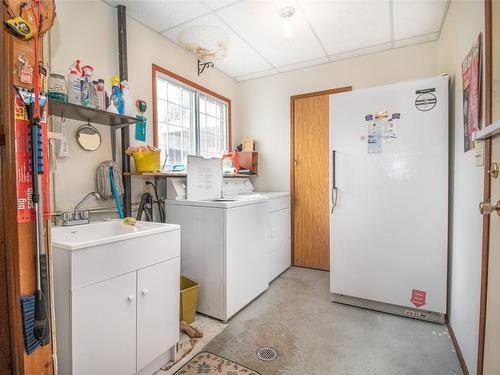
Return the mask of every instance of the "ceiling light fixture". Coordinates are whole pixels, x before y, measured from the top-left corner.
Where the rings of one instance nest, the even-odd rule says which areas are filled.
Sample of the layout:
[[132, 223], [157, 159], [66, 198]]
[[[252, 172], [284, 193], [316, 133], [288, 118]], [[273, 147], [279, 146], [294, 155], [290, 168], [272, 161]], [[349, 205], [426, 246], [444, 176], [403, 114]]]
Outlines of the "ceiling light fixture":
[[291, 7], [284, 7], [286, 8], [282, 8], [279, 12], [280, 15], [283, 19], [283, 36], [286, 38], [291, 38], [292, 36], [292, 17], [294, 16], [295, 12], [295, 8]]

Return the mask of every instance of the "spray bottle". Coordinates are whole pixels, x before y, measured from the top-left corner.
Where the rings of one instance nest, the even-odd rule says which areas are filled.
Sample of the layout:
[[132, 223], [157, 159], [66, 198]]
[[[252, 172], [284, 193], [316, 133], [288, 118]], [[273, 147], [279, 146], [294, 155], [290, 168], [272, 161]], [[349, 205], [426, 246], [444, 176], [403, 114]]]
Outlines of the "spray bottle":
[[80, 66], [80, 59], [76, 59], [70, 67], [67, 75], [68, 97], [68, 101], [69, 103], [81, 105], [82, 100], [81, 99], [81, 88], [82, 80], [81, 76], [82, 72]]

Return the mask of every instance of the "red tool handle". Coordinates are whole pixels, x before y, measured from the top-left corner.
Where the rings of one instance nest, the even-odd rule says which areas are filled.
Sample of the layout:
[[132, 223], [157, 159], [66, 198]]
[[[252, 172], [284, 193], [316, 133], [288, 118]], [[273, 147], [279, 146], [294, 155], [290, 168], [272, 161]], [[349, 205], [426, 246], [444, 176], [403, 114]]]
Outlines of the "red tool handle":
[[39, 49], [38, 44], [40, 21], [40, 0], [33, 0], [31, 6], [32, 11], [34, 19], [34, 69], [34, 106], [33, 119], [40, 119], [40, 105], [39, 101], [40, 91], [40, 82], [39, 59]]

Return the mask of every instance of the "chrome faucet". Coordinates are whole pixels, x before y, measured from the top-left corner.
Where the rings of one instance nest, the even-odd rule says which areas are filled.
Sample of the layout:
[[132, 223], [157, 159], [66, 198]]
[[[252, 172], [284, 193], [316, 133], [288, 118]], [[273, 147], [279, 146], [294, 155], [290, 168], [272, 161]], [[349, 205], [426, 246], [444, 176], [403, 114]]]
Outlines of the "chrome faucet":
[[69, 226], [85, 224], [89, 224], [89, 210], [82, 210], [81, 208], [89, 198], [94, 197], [97, 199], [101, 199], [100, 195], [96, 192], [91, 192], [86, 195], [75, 207], [73, 211], [67, 211], [62, 213], [62, 226]]

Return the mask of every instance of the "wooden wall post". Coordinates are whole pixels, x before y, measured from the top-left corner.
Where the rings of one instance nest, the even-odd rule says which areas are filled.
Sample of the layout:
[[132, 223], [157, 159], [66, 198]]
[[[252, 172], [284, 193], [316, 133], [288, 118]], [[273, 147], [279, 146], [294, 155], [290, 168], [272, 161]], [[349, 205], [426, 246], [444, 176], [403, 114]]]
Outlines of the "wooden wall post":
[[[16, 39], [6, 31], [2, 24], [0, 32], [0, 169], [1, 176], [0, 183], [0, 320], [0, 374], [50, 375], [54, 374], [52, 337], [50, 344], [36, 349], [29, 357], [25, 352], [23, 338], [20, 296], [34, 293], [36, 285], [35, 264], [35, 246], [34, 223], [17, 223], [16, 219], [17, 213], [16, 169], [15, 148], [15, 118], [14, 114], [15, 96], [14, 84], [17, 56], [15, 51], [28, 50], [34, 41], [26, 42]], [[8, 16], [2, 1], [0, 5], [0, 21], [7, 20]], [[45, 223], [45, 239], [50, 228], [49, 223]]]

